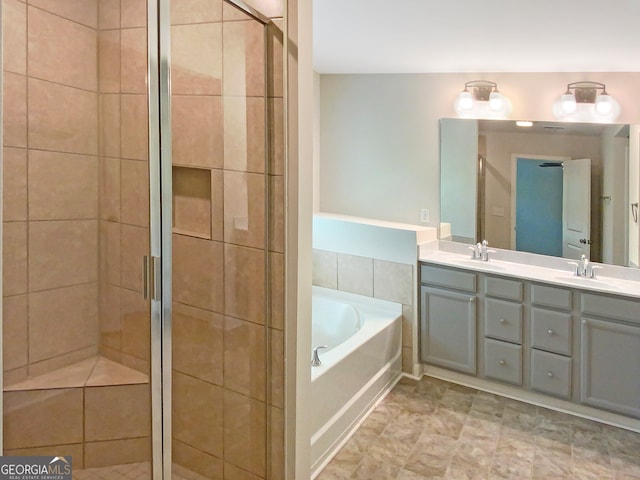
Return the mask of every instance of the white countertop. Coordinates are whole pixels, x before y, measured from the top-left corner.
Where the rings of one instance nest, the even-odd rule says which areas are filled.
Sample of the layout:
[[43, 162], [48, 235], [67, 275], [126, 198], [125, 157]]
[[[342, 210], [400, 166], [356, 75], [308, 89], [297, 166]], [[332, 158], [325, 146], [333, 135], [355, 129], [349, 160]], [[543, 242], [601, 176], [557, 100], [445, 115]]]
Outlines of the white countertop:
[[[634, 279], [616, 278], [612, 276], [607, 276], [607, 269], [612, 274], [617, 267], [597, 264], [601, 269], [597, 271], [597, 279], [573, 276], [572, 268], [567, 259], [555, 259], [547, 262], [550, 266], [544, 266], [525, 262], [528, 258], [525, 254], [522, 258], [524, 262], [512, 261], [517, 256], [512, 252], [508, 253], [511, 261], [499, 259], [500, 252], [491, 252], [489, 262], [470, 258], [470, 252], [466, 254], [431, 247], [425, 248], [420, 247], [419, 261], [446, 266], [455, 267], [484, 273], [488, 273], [526, 280], [546, 283], [589, 291], [640, 298], [640, 282]], [[456, 247], [451, 250], [459, 250], [463, 247]], [[539, 260], [535, 263], [546, 263]], [[491, 258], [492, 255], [499, 258]]]

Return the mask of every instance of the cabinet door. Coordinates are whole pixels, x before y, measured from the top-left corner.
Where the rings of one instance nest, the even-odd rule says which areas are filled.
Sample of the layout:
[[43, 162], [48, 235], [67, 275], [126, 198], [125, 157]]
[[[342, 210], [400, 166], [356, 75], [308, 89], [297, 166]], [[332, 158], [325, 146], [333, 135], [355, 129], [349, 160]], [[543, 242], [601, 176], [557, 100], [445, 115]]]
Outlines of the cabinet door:
[[421, 354], [422, 360], [428, 363], [474, 374], [476, 373], [476, 296], [430, 288], [422, 286], [421, 291]]
[[638, 368], [640, 364], [640, 327], [621, 324], [613, 322], [584, 318], [582, 322], [581, 399], [583, 403], [629, 415], [640, 418], [640, 372]]

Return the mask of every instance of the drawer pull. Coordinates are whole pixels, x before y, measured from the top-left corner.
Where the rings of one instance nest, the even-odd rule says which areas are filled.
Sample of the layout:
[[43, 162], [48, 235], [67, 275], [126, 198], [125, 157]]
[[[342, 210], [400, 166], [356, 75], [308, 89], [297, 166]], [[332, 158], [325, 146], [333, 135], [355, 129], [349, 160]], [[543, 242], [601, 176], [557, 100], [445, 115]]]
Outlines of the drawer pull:
[[554, 377], [554, 375], [550, 370], [548, 373], [547, 371], [547, 376], [550, 378]]
[[500, 321], [500, 323], [504, 325], [505, 324], [508, 322], [503, 318], [501, 318]]
[[552, 335], [554, 334], [554, 330], [550, 329], [547, 330], [548, 335]]
[[497, 362], [502, 366], [506, 365], [506, 361], [502, 359]]

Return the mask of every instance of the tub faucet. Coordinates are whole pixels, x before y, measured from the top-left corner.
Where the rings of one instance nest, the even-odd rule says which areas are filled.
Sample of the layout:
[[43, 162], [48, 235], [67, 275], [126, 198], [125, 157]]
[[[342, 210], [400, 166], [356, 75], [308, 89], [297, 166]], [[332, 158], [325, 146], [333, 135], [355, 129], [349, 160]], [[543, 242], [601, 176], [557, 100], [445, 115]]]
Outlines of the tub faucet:
[[312, 366], [320, 366], [321, 364], [318, 351], [320, 349], [328, 348], [328, 345], [320, 345], [322, 346], [318, 346], [313, 349], [313, 354], [312, 363], [311, 361]]

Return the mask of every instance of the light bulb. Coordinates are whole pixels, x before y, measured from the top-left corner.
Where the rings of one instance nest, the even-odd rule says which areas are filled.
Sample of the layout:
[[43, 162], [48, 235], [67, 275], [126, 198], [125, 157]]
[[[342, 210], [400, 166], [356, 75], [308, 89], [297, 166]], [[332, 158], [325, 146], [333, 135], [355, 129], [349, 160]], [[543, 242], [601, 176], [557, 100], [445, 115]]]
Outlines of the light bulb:
[[603, 94], [598, 95], [595, 105], [595, 112], [600, 115], [609, 115], [613, 109], [613, 105], [611, 97], [605, 92], [601, 93]]
[[489, 101], [489, 109], [495, 112], [500, 111], [504, 108], [504, 99], [501, 93], [497, 91], [495, 91], [490, 94]]
[[568, 114], [573, 113], [577, 110], [577, 104], [576, 99], [574, 93], [568, 92], [561, 96], [560, 104], [563, 111]]
[[464, 91], [460, 92], [458, 99], [458, 109], [462, 111], [467, 111], [472, 109], [474, 101], [473, 102], [473, 97], [471, 93], [465, 89]]

